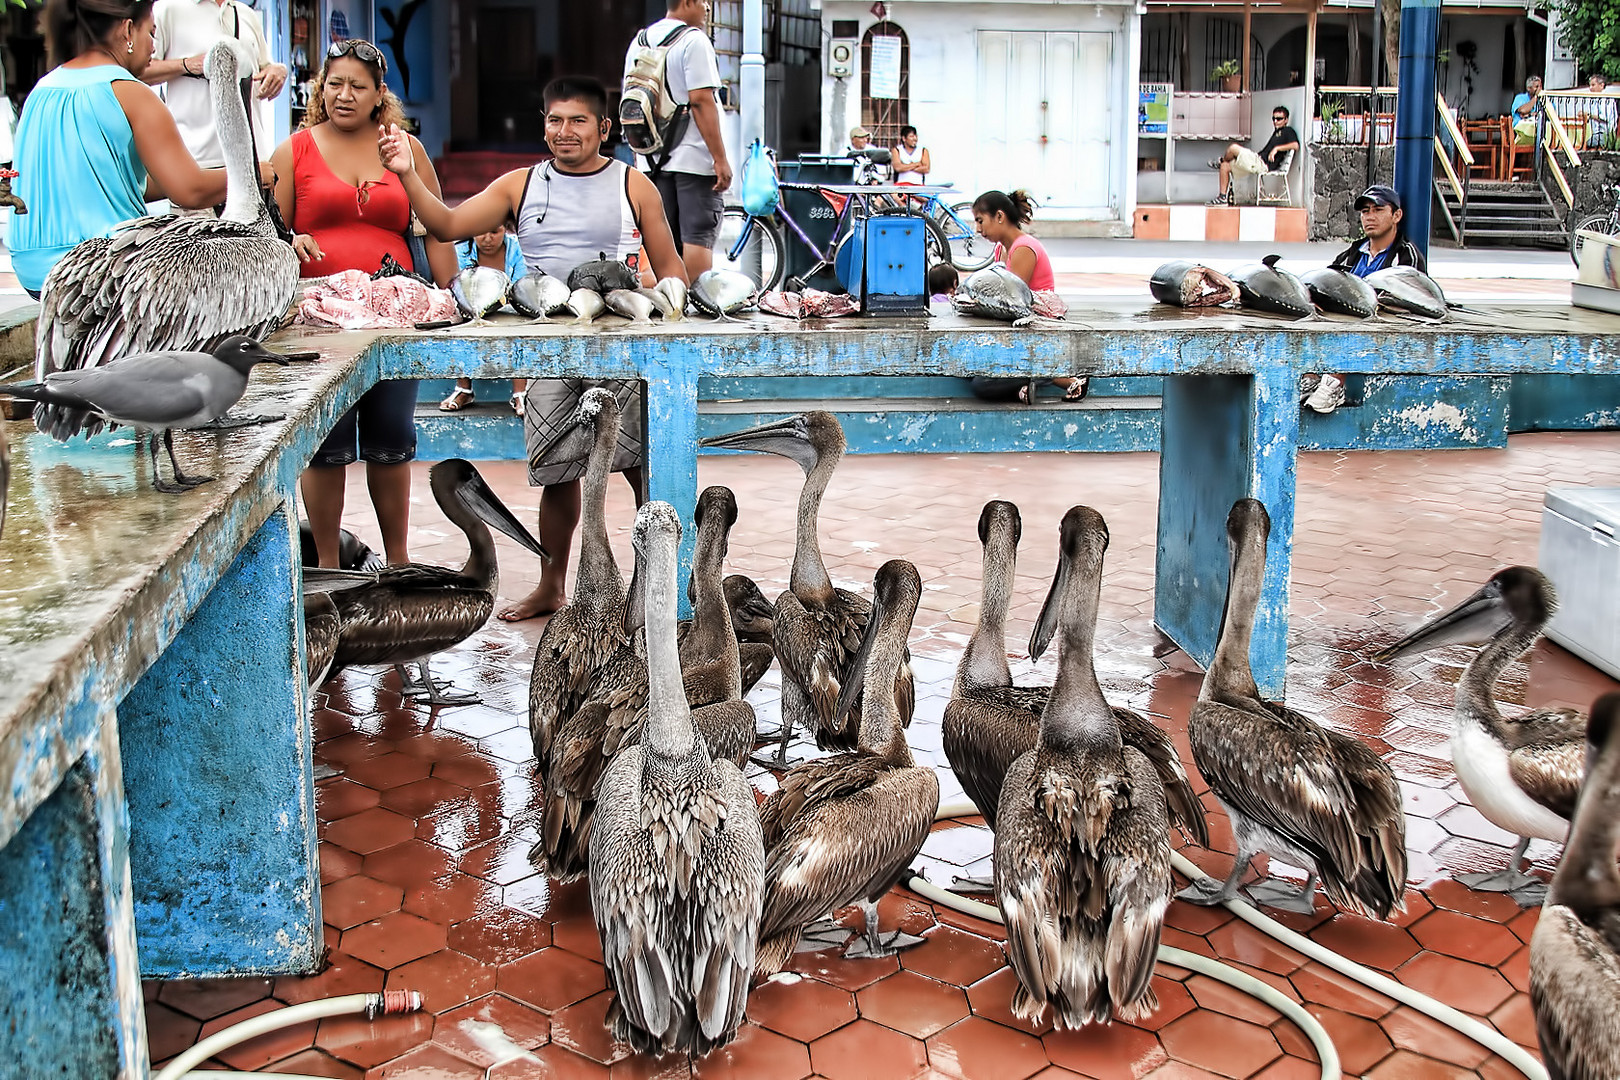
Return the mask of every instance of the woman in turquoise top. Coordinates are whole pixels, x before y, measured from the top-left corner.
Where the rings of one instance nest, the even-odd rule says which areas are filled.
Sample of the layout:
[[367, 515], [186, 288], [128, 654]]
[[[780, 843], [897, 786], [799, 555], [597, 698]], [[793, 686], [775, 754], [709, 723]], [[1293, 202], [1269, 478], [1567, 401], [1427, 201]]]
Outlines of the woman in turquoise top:
[[165, 198], [182, 208], [212, 207], [225, 199], [224, 169], [203, 170], [191, 157], [165, 104], [139, 77], [154, 52], [152, 0], [47, 0], [43, 19], [51, 58], [65, 61], [41, 79], [27, 98], [16, 132], [14, 190], [28, 206], [28, 214], [13, 216], [7, 241], [17, 279], [36, 299], [52, 266], [76, 244], [147, 213], [145, 201]]

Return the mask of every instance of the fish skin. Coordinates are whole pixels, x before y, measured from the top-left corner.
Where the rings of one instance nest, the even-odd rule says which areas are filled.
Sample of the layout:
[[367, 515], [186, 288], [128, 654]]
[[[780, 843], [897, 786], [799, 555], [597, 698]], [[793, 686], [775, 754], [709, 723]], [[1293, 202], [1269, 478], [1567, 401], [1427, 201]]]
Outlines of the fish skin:
[[634, 290], [640, 283], [636, 273], [626, 263], [608, 258], [605, 252], [600, 252], [598, 260], [583, 263], [571, 271], [566, 282], [570, 290], [589, 289], [604, 295], [616, 289]]
[[510, 302], [519, 313], [536, 320], [562, 313], [566, 308], [571, 291], [561, 279], [539, 272], [533, 272], [513, 282], [510, 294]]
[[459, 308], [467, 315], [475, 319], [481, 319], [496, 311], [506, 303], [512, 283], [505, 273], [489, 267], [475, 266], [460, 271], [451, 282], [451, 291]]
[[1325, 311], [1361, 318], [1371, 318], [1377, 314], [1378, 300], [1375, 290], [1362, 279], [1344, 270], [1328, 267], [1310, 271], [1300, 276], [1314, 302]]
[[1239, 286], [1242, 306], [1301, 318], [1315, 315], [1315, 306], [1303, 282], [1290, 272], [1277, 267], [1280, 256], [1270, 255], [1257, 264], [1249, 264], [1235, 268], [1228, 276]]
[[606, 294], [605, 303], [608, 310], [625, 317], [634, 322], [650, 322], [655, 309], [652, 301], [638, 291], [625, 289], [615, 289]]
[[701, 310], [716, 317], [725, 317], [756, 304], [758, 290], [752, 279], [745, 274], [736, 271], [722, 270], [709, 270], [700, 275], [692, 287], [689, 296]]
[[577, 315], [576, 323], [590, 324], [607, 309], [603, 296], [592, 289], [576, 289], [570, 293], [567, 310]]
[[662, 317], [667, 319], [672, 317], [673, 307], [668, 297], [654, 288], [641, 287], [634, 291], [638, 294], [647, 299], [652, 305], [655, 311]]
[[667, 319], [678, 321], [684, 319], [689, 290], [685, 282], [676, 277], [668, 277], [658, 280], [653, 289], [668, 299], [673, 311], [665, 314]]
[[1369, 274], [1365, 281], [1375, 291], [1382, 306], [1434, 319], [1446, 319], [1450, 308], [1442, 290], [1434, 280], [1413, 266], [1392, 266]]
[[965, 314], [978, 315], [1012, 322], [1014, 326], [1027, 325], [1034, 317], [1034, 295], [1028, 284], [1002, 264], [993, 264], [971, 274], [959, 287], [953, 301], [957, 310]]
[[1225, 275], [1206, 266], [1187, 260], [1172, 260], [1157, 267], [1149, 281], [1150, 292], [1159, 301], [1183, 308], [1196, 308], [1217, 306], [1239, 299], [1238, 285]]

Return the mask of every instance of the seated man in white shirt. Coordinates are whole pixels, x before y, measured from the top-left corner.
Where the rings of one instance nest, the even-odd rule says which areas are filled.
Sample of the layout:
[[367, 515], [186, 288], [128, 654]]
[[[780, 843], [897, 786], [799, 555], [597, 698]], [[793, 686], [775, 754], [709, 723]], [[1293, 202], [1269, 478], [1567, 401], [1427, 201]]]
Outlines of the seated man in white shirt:
[[270, 104], [285, 86], [289, 69], [272, 59], [258, 13], [238, 0], [159, 0], [154, 9], [155, 48], [152, 60], [141, 76], [146, 83], [160, 88], [188, 150], [203, 168], [216, 168], [224, 165], [224, 153], [219, 141], [209, 88], [202, 67], [208, 51], [219, 40], [234, 38], [255, 61], [252, 70], [241, 73], [253, 79], [253, 107], [250, 114], [254, 142], [260, 161], [268, 161], [276, 146]]

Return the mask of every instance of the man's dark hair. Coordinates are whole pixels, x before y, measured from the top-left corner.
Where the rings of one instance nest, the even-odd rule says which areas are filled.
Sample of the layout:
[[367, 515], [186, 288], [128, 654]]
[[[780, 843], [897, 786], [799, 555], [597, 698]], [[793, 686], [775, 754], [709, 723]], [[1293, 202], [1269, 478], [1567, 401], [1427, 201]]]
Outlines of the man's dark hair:
[[899, 130], [899, 138], [903, 139], [908, 135], [917, 134], [917, 128], [911, 125], [904, 125]]
[[1290, 118], [1290, 111], [1285, 105], [1276, 105], [1273, 110], [1274, 113], [1280, 112], [1282, 114], [1285, 121]]
[[553, 104], [558, 101], [568, 100], [584, 102], [599, 120], [608, 117], [608, 96], [603, 84], [596, 78], [584, 76], [563, 76], [554, 79], [543, 89], [543, 102], [545, 110], [549, 112]]

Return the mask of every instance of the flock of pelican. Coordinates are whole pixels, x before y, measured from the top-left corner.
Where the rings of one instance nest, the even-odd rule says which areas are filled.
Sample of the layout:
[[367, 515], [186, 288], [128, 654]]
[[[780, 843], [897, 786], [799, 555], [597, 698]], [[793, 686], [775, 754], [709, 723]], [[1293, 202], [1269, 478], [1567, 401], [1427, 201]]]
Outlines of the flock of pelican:
[[[609, 1018], [615, 1037], [646, 1053], [706, 1053], [735, 1036], [751, 981], [783, 970], [796, 950], [845, 945], [847, 956], [886, 956], [922, 940], [879, 924], [877, 901], [910, 872], [940, 808], [938, 775], [914, 760], [905, 733], [916, 702], [906, 643], [923, 585], [913, 564], [893, 559], [876, 572], [871, 600], [834, 587], [819, 550], [817, 512], [845, 443], [835, 417], [815, 412], [710, 439], [711, 446], [779, 453], [805, 469], [789, 588], [772, 607], [747, 578], [723, 573], [729, 533], [739, 517], [731, 491], [711, 486], [697, 500], [691, 622], [676, 624], [678, 517], [665, 503], [644, 505], [634, 527], [635, 568], [627, 584], [608, 543], [604, 499], [621, 416], [610, 392], [591, 390], [542, 457], [586, 456], [576, 599], [548, 621], [537, 647], [530, 684], [530, 727], [543, 792], [534, 862], [557, 880], [588, 879], [615, 1003]], [[1261, 880], [1246, 890], [1261, 905], [1310, 912], [1318, 882], [1332, 904], [1382, 920], [1401, 909], [1407, 864], [1401, 796], [1392, 771], [1367, 744], [1260, 696], [1247, 659], [1272, 523], [1262, 503], [1239, 499], [1226, 522], [1231, 568], [1220, 640], [1187, 723], [1194, 763], [1231, 822], [1238, 853], [1224, 883], [1205, 879], [1174, 893], [1170, 828], [1207, 846], [1205, 810], [1168, 734], [1148, 718], [1105, 700], [1093, 663], [1108, 527], [1098, 511], [1077, 505], [1061, 520], [1059, 565], [1028, 645], [1032, 658], [1056, 644], [1057, 674], [1052, 686], [1013, 685], [1004, 642], [1022, 524], [1014, 504], [991, 500], [980, 516], [983, 603], [943, 717], [944, 750], [964, 790], [994, 831], [993, 881], [956, 884], [991, 891], [1007, 929], [1015, 1014], [1068, 1027], [1139, 1017], [1157, 1008], [1150, 981], [1166, 909], [1174, 896], [1205, 905], [1233, 900], [1255, 854], [1305, 870], [1304, 889]], [[1380, 654], [1386, 660], [1456, 642], [1483, 643], [1458, 682], [1453, 755], [1465, 791], [1485, 817], [1524, 838], [1508, 869], [1465, 880], [1546, 907], [1532, 950], [1533, 994], [1548, 1067], [1559, 1077], [1620, 1076], [1620, 733], [1620, 694], [1599, 700], [1591, 720], [1567, 710], [1503, 717], [1491, 689], [1506, 665], [1529, 648], [1557, 605], [1550, 582], [1532, 567], [1508, 567], [1475, 594]], [[537, 552], [514, 519], [501, 521], [470, 464], [435, 465], [433, 490], [447, 510], [459, 499], [484, 508], [454, 517], [474, 549], [466, 568], [431, 579], [441, 594], [396, 601], [387, 593], [426, 571], [364, 573], [348, 610], [370, 610], [365, 620], [337, 619], [340, 636], [389, 639], [358, 664], [422, 659], [451, 636], [411, 644], [410, 626], [466, 610], [455, 631], [469, 637], [489, 612], [495, 579], [488, 519]], [[783, 728], [802, 724], [831, 755], [781, 766], [791, 734], [761, 733], [743, 694], [774, 657], [782, 667]], [[1531, 836], [1568, 843], [1550, 889], [1516, 869]], [[756, 742], [779, 743], [764, 762], [784, 769], [776, 791], [758, 805], [742, 771]], [[853, 936], [829, 916], [849, 904], [863, 908], [862, 930]]]

